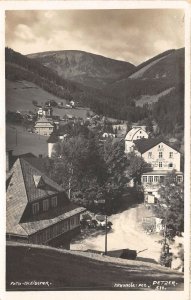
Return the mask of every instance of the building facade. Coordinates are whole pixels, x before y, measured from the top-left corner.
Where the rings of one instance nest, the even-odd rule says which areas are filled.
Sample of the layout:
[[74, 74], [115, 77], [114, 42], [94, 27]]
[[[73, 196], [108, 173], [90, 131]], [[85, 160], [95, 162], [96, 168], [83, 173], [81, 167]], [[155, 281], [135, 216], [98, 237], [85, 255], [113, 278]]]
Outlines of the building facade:
[[127, 134], [125, 138], [125, 153], [133, 152], [134, 150], [135, 144], [134, 142], [138, 140], [144, 139], [148, 139], [149, 136], [147, 132], [141, 127], [134, 127], [136, 128], [132, 128]]
[[51, 158], [53, 153], [55, 152], [55, 145], [60, 142], [62, 142], [67, 139], [67, 134], [57, 132], [53, 132], [50, 136], [47, 141], [48, 147], [48, 157]]
[[177, 180], [179, 183], [183, 181], [183, 174], [180, 170], [180, 161], [181, 157], [180, 152], [170, 145], [164, 141], [160, 139], [150, 139], [144, 140], [135, 141], [135, 150], [136, 154], [141, 156], [151, 167], [153, 171], [147, 172], [142, 174], [141, 180], [144, 191], [144, 198], [146, 203], [153, 204], [157, 202], [159, 198], [158, 192], [161, 185], [165, 180], [165, 178], [170, 172], [175, 171]]
[[43, 135], [48, 136], [52, 133], [54, 129], [54, 125], [43, 116], [43, 117], [38, 120], [35, 124], [34, 128], [35, 132], [36, 133], [40, 135]]
[[154, 170], [158, 170], [162, 171], [163, 170], [168, 171], [172, 171], [174, 168], [176, 171], [180, 171], [180, 152], [179, 152], [165, 143], [163, 142], [159, 142], [158, 144], [149, 149], [143, 153], [142, 152], [142, 156], [146, 162], [150, 164], [153, 169]]

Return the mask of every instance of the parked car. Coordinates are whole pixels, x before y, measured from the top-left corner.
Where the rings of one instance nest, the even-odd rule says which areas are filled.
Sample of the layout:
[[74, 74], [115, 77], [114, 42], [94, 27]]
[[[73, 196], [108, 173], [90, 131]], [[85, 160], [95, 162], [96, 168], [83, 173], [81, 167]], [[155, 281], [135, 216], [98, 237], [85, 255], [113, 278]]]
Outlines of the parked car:
[[98, 213], [95, 217], [95, 219], [97, 222], [97, 226], [101, 227], [105, 227], [106, 224], [105, 215], [98, 215]]

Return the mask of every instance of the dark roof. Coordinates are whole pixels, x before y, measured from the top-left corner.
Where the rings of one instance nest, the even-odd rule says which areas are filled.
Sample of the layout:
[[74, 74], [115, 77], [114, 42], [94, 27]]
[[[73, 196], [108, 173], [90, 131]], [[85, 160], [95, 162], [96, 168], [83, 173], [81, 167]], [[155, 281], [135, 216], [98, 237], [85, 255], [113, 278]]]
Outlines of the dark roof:
[[[22, 158], [20, 158], [20, 163], [21, 163], [23, 179], [24, 181], [27, 194], [28, 202], [31, 202], [47, 196], [53, 195], [59, 192], [63, 192], [65, 190], [55, 182], [48, 177], [38, 169], [34, 166], [34, 162], [33, 160], [33, 165], [28, 161]], [[42, 177], [43, 185], [44, 186], [38, 187], [35, 184], [34, 176], [38, 176]]]
[[23, 178], [21, 164], [20, 159], [17, 159], [12, 169], [13, 174], [9, 183], [6, 196], [6, 231], [9, 232], [18, 232], [16, 233], [25, 235], [26, 233], [22, 227], [19, 224], [20, 221], [28, 202], [27, 197], [25, 185]]
[[[49, 178], [34, 165], [39, 165], [39, 161], [43, 159], [31, 157], [25, 158], [22, 157], [17, 159], [11, 170], [11, 174], [10, 181], [8, 185], [6, 197], [7, 198], [6, 213], [6, 232], [9, 234], [13, 234], [25, 236], [29, 235], [70, 217], [85, 210], [84, 208], [78, 207], [70, 202], [64, 190], [56, 183]], [[50, 195], [56, 195], [61, 192], [64, 192], [66, 197], [63, 207], [55, 208], [54, 210], [46, 212], [37, 216], [33, 216], [24, 218], [25, 213], [28, 203], [39, 199], [39, 200]]]
[[160, 143], [163, 143], [170, 147], [178, 152], [179, 152], [178, 150], [174, 148], [175, 147], [171, 145], [162, 139], [160, 138], [154, 138], [152, 139], [145, 139], [135, 140], [134, 143], [137, 150], [142, 154], [146, 152], [147, 151]]
[[59, 139], [58, 136], [54, 133], [50, 135], [47, 141], [47, 143], [57, 143]]
[[[64, 191], [60, 186], [50, 179], [40, 171], [27, 162], [24, 158], [18, 158], [14, 164], [11, 171], [12, 175], [8, 184], [6, 197], [7, 201], [6, 210], [7, 208], [7, 231], [9, 232], [14, 229], [21, 234], [25, 232], [21, 229], [19, 224], [28, 202], [34, 201], [48, 195], [53, 195], [58, 193]], [[41, 176], [44, 183], [44, 186], [40, 188], [36, 187], [34, 180], [33, 175]]]

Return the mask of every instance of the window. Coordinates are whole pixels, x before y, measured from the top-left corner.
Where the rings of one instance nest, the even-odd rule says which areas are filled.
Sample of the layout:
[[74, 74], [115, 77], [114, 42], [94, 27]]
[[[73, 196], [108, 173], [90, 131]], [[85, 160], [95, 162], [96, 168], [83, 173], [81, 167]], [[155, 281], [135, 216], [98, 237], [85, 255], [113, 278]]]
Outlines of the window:
[[177, 182], [179, 183], [183, 181], [183, 180], [182, 176], [177, 176]]
[[38, 214], [39, 210], [39, 203], [33, 203], [32, 206], [32, 211], [33, 215], [34, 215]]
[[146, 183], [147, 181], [147, 176], [143, 176], [143, 183]]
[[73, 216], [70, 220], [70, 224], [73, 225], [74, 225], [74, 220]]
[[148, 152], [148, 158], [152, 158], [152, 152]]
[[169, 158], [173, 158], [173, 152], [170, 152], [169, 154]]
[[80, 215], [77, 215], [76, 218], [76, 225], [79, 225], [80, 223]]
[[162, 162], [159, 162], [159, 167], [162, 168]]
[[171, 164], [170, 162], [168, 166], [170, 167], [168, 168], [170, 168], [174, 167], [173, 166], [172, 162]]
[[66, 231], [68, 228], [68, 224], [69, 226], [68, 221], [68, 220], [64, 222], [64, 227]]
[[163, 157], [163, 153], [161, 152], [159, 152], [159, 158], [162, 158]]
[[49, 201], [50, 200], [46, 199], [44, 200], [43, 201], [43, 211], [48, 211], [49, 207]]
[[42, 244], [43, 240], [42, 232], [41, 232], [37, 234], [37, 240], [39, 244]]
[[57, 236], [58, 234], [58, 224], [57, 224], [53, 226], [53, 237]]
[[154, 182], [159, 182], [159, 177], [158, 176], [154, 176]]
[[56, 196], [52, 198], [51, 199], [51, 206], [53, 207], [57, 207], [57, 197]]
[[153, 182], [153, 176], [148, 176], [148, 182], [151, 183]]

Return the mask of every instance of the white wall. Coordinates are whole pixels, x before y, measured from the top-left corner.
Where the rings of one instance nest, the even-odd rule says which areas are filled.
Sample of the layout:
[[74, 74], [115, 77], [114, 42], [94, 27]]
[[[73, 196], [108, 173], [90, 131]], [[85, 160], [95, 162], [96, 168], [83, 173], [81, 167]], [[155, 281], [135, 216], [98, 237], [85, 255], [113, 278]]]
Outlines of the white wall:
[[133, 141], [125, 141], [125, 153], [128, 153], [133, 151], [134, 145]]
[[[180, 153], [167, 145], [161, 142], [161, 143], [157, 145], [143, 154], [142, 156], [147, 163], [151, 164], [153, 170], [159, 170], [172, 171], [174, 168], [176, 171], [180, 171]], [[162, 153], [162, 157], [159, 157], [159, 152]], [[162, 167], [159, 167], [159, 163], [162, 163]], [[169, 164], [172, 164], [172, 166], [169, 166]], [[170, 157], [170, 152], [171, 154], [172, 157]]]
[[148, 139], [148, 133], [145, 131], [141, 129], [139, 130], [134, 134], [133, 139], [133, 140], [137, 140], [143, 138]]
[[[141, 139], [148, 139], [149, 136], [148, 133], [141, 128], [139, 128], [141, 129], [136, 131], [138, 132], [134, 132], [136, 133], [132, 135], [132, 138], [125, 140], [125, 153], [128, 153], [133, 151], [134, 144], [133, 141]], [[126, 138], [128, 138], [128, 134], [127, 132]]]
[[54, 145], [56, 144], [54, 143], [48, 143], [48, 157], [51, 158]]

